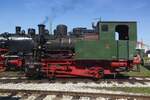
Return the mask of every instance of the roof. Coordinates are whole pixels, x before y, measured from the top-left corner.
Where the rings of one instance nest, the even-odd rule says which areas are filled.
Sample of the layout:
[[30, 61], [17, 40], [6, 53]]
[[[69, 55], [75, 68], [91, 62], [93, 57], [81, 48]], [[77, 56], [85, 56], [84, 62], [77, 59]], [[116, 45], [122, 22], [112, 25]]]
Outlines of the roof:
[[135, 21], [99, 21], [99, 23], [138, 23]]

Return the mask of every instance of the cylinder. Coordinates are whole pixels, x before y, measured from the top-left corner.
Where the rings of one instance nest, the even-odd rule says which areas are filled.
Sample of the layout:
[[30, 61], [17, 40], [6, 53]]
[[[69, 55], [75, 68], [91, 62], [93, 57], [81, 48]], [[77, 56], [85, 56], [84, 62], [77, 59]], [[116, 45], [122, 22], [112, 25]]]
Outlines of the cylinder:
[[38, 27], [39, 31], [39, 35], [41, 35], [45, 33], [45, 25], [41, 24], [39, 24]]
[[21, 32], [21, 27], [20, 26], [16, 26], [16, 34], [20, 34]]

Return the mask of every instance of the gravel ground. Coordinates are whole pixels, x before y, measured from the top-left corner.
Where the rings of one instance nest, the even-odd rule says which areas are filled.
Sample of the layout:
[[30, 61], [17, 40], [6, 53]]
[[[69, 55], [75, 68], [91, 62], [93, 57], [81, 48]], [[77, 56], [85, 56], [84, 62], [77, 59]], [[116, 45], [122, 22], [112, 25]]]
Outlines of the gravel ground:
[[26, 99], [29, 100], [35, 100], [37, 97], [37, 95], [34, 95], [34, 94], [30, 96]]
[[42, 100], [51, 100], [55, 98], [57, 96], [55, 95], [48, 95]]
[[[103, 93], [116, 93], [118, 94], [125, 93], [120, 91], [118, 92], [119, 91], [113, 92], [115, 91], [110, 91], [102, 89], [101, 90], [97, 89], [96, 88], [98, 87], [150, 87], [150, 83], [149, 83], [145, 85], [137, 83], [138, 84], [128, 84], [130, 83], [119, 84], [114, 82], [113, 84], [111, 83], [102, 83], [98, 84], [92, 83], [87, 84], [83, 83], [76, 83], [78, 84], [68, 83], [64, 84], [58, 83], [19, 83], [15, 84], [11, 83], [4, 84], [0, 84], [0, 89], [16, 89], [23, 90], [21, 89], [26, 90], [41, 90], [52, 91], [50, 90], [59, 91], [70, 91], [83, 92], [87, 92], [87, 91], [89, 92], [100, 93], [98, 92]], [[95, 88], [91, 88], [92, 87], [97, 87]]]
[[[129, 93], [121, 91], [114, 91], [102, 89], [97, 89], [95, 88], [116, 87], [150, 87], [150, 82], [142, 82], [144, 83], [136, 82], [132, 83], [128, 82], [124, 82], [120, 83], [116, 81], [106, 82], [108, 81], [103, 81], [99, 83], [98, 83], [91, 81], [90, 81], [86, 83], [81, 81], [81, 82], [74, 83], [72, 82], [62, 83], [58, 82], [52, 83], [44, 82], [46, 83], [24, 83], [26, 82], [18, 83], [0, 83], [0, 89], [10, 89], [27, 90], [35, 90], [52, 91], [64, 91], [81, 92], [97, 93], [101, 93], [120, 94], [137, 95], [150, 95], [150, 94], [144, 94], [136, 93], [138, 94], [133, 93]], [[46, 100], [51, 100], [57, 96], [55, 95], [48, 95], [43, 99]], [[36, 96], [38, 95], [33, 95], [35, 94], [28, 96], [27, 100], [32, 100], [38, 97]], [[63, 94], [62, 100], [70, 100], [74, 97], [70, 96], [64, 96]], [[90, 98], [88, 97], [80, 97], [80, 99], [78, 100], [90, 100]], [[109, 100], [107, 98], [99, 97], [100, 98], [96, 98], [96, 100]], [[6, 79], [9, 77], [1, 77], [0, 79]], [[10, 79], [17, 79], [17, 77], [10, 77]], [[143, 78], [135, 78], [138, 80], [143, 80]], [[145, 78], [146, 80], [150, 80], [150, 78]], [[17, 95], [17, 97], [21, 97], [21, 95]], [[24, 79], [27, 77], [20, 77]], [[117, 99], [120, 100], [126, 100], [124, 99]]]
[[0, 77], [0, 79], [27, 79], [27, 77]]
[[9, 98], [5, 99], [7, 98], [3, 99], [5, 98], [2, 99], [1, 97], [0, 100], [135, 100], [137, 99], [133, 99], [123, 98], [124, 97], [115, 99], [114, 98], [102, 97], [97, 97], [91, 98], [93, 97], [76, 96], [64, 95], [60, 96], [52, 95], [47, 95], [43, 97], [40, 99], [38, 94], [32, 94], [26, 97], [17, 96], [16, 94], [16, 96], [12, 96], [12, 98], [7, 97]]

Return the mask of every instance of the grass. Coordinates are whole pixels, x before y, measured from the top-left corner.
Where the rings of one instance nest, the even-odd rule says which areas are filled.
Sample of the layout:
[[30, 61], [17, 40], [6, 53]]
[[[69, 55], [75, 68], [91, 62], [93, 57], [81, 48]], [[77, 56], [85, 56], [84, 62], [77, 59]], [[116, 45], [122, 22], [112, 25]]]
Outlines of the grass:
[[150, 87], [105, 87], [107, 88], [102, 88], [104, 89], [114, 91], [121, 91], [129, 93], [139, 93], [150, 94]]
[[128, 76], [137, 76], [146, 77], [150, 77], [150, 70], [149, 70], [146, 68], [142, 66], [140, 66], [140, 72], [136, 72], [132, 71], [124, 73], [123, 74], [123, 75]]
[[120, 91], [128, 93], [137, 93], [146, 94], [150, 94], [150, 87], [91, 87], [87, 86], [86, 88], [88, 88], [100, 90], [102, 89], [106, 90], [110, 91], [108, 90], [113, 91]]

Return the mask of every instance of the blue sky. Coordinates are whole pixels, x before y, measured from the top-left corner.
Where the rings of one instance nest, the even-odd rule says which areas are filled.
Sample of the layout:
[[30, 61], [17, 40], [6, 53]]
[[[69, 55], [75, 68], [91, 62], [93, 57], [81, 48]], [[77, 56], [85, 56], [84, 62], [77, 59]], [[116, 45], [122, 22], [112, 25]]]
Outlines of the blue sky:
[[45, 16], [49, 16], [51, 19], [53, 23], [53, 27], [54, 27], [58, 24], [64, 24], [68, 25], [70, 29], [77, 26], [90, 27], [91, 27], [91, 23], [97, 18], [102, 18], [102, 20], [123, 20], [128, 21], [132, 20], [138, 22], [138, 38], [139, 40], [143, 39], [145, 43], [150, 44], [150, 39], [149, 41], [150, 35], [150, 0], [0, 0], [0, 14], [1, 12], [0, 21], [0, 33], [7, 31], [10, 32], [14, 32], [15, 30], [15, 26], [18, 25], [22, 26], [25, 31], [28, 27], [32, 27], [37, 29], [37, 24], [44, 22]]

